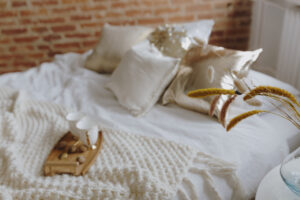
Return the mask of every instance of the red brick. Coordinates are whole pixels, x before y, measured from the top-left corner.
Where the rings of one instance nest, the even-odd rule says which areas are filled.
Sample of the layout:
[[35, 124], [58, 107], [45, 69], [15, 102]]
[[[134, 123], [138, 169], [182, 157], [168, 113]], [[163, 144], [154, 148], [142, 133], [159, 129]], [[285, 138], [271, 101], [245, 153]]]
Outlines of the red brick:
[[202, 12], [204, 13], [200, 13], [197, 15], [197, 19], [211, 19], [215, 16], [212, 15], [214, 14], [210, 12], [208, 13], [206, 13]]
[[170, 6], [169, 1], [167, 0], [144, 0], [140, 3], [143, 4], [144, 6], [151, 7], [166, 6]]
[[65, 37], [68, 38], [86, 38], [92, 36], [90, 34], [86, 33], [75, 33], [71, 34], [66, 34]]
[[17, 16], [17, 13], [12, 11], [1, 11], [0, 14], [0, 18], [14, 17]]
[[168, 14], [177, 13], [181, 10], [180, 9], [179, 7], [173, 8], [165, 7], [167, 8], [160, 8], [155, 10], [154, 13], [156, 15]]
[[47, 32], [48, 30], [48, 28], [46, 27], [34, 27], [33, 26], [32, 31], [39, 33]]
[[26, 37], [22, 37], [14, 38], [14, 41], [20, 43], [24, 43], [22, 42], [26, 43], [29, 42], [33, 42], [39, 39], [39, 37], [37, 36], [28, 36]]
[[187, 6], [186, 9], [187, 12], [200, 12], [205, 11], [212, 10], [212, 8], [211, 4], [205, 3], [207, 4], [199, 4]]
[[185, 16], [176, 16], [168, 18], [168, 22], [172, 23], [181, 22], [185, 22], [192, 21], [194, 20], [194, 16], [192, 15], [187, 15]]
[[26, 6], [27, 5], [26, 1], [13, 1], [12, 4], [13, 7], [19, 7]]
[[50, 50], [50, 46], [48, 45], [39, 45], [36, 47], [40, 50]]
[[87, 47], [91, 47], [91, 48], [95, 46], [98, 42], [98, 40], [93, 40], [89, 41], [85, 41], [83, 42], [83, 46]]
[[110, 11], [106, 13], [105, 17], [112, 18], [120, 18], [124, 15], [120, 12], [116, 12]]
[[26, 57], [37, 59], [40, 59], [44, 57], [44, 53], [29, 53], [31, 54], [27, 54]]
[[19, 52], [23, 51], [24, 52], [28, 52], [29, 50], [29, 52], [35, 49], [36, 48], [32, 45], [21, 45], [17, 44], [17, 46], [13, 46], [9, 47], [9, 51], [12, 52]]
[[233, 6], [232, 1], [228, 0], [226, 1], [215, 2], [213, 3], [214, 7], [214, 8], [219, 9], [227, 9], [228, 8], [229, 9]]
[[160, 24], [164, 23], [164, 19], [162, 18], [142, 18], [137, 20], [138, 22], [138, 24]]
[[16, 22], [14, 21], [0, 21], [0, 26], [6, 26], [4, 27], [16, 25]]
[[0, 67], [3, 68], [3, 67], [7, 67], [7, 63], [0, 63]]
[[94, 28], [92, 27], [97, 28], [101, 28], [104, 24], [104, 22], [95, 22], [93, 23], [85, 23], [80, 25], [82, 29], [83, 28]]
[[94, 35], [94, 36], [98, 37], [101, 36], [101, 31], [96, 31]]
[[55, 17], [57, 18], [53, 18], [41, 19], [38, 21], [41, 23], [45, 23], [49, 24], [54, 23], [61, 23], [65, 22], [65, 19], [60, 17]]
[[9, 38], [4, 38], [1, 36], [0, 40], [0, 44], [7, 44], [11, 43], [11, 39]]
[[6, 48], [0, 46], [0, 53], [2, 54], [6, 52]]
[[222, 19], [226, 18], [227, 14], [227, 11], [218, 11], [214, 12], [214, 18], [216, 19], [220, 18], [218, 19]]
[[103, 5], [89, 6], [85, 5], [81, 7], [81, 10], [84, 11], [97, 11], [106, 10], [107, 8], [107, 7]]
[[62, 3], [64, 4], [68, 4], [81, 3], [85, 3], [89, 1], [87, 0], [62, 0]]
[[25, 25], [32, 24], [36, 24], [39, 22], [34, 19], [26, 18], [24, 19], [20, 19], [20, 24]]
[[56, 54], [60, 54], [64, 52], [60, 51], [54, 51], [50, 50], [47, 55], [50, 57], [54, 57]]
[[36, 63], [33, 61], [14, 61], [13, 66], [20, 67], [32, 67], [36, 66]]
[[51, 34], [53, 35], [48, 35], [44, 37], [43, 36], [43, 40], [49, 42], [61, 39], [61, 36], [56, 34]]
[[9, 59], [12, 59], [14, 56], [6, 54], [0, 54], [0, 60], [5, 61]]
[[0, 74], [2, 74], [9, 73], [23, 71], [19, 69], [14, 69], [16, 68], [12, 69], [5, 69], [3, 72], [1, 69]]
[[39, 15], [38, 16], [42, 15], [46, 15], [48, 14], [48, 10], [46, 8], [42, 8], [38, 10], [21, 10], [20, 13], [21, 16], [35, 16]]
[[9, 51], [11, 52], [15, 52], [17, 49], [17, 47], [15, 46], [11, 46], [13, 47], [9, 47]]
[[187, 4], [194, 3], [194, 1], [192, 0], [171, 0], [171, 3], [174, 4]]
[[58, 1], [56, 0], [38, 0], [36, 1], [32, 1], [32, 5], [35, 6], [41, 6], [39, 7], [43, 6], [56, 5], [58, 4]]
[[52, 31], [57, 32], [62, 32], [73, 31], [77, 28], [73, 25], [65, 25], [61, 26], [54, 26], [50, 29], [52, 29]]
[[54, 44], [54, 47], [59, 49], [72, 48], [80, 48], [80, 44], [77, 42], [70, 42], [68, 43], [62, 43]]
[[71, 12], [76, 10], [76, 7], [72, 6], [71, 7], [57, 8], [53, 8], [52, 11], [54, 13], [60, 13], [58, 14], [63, 13], [68, 13], [69, 14]]
[[71, 20], [74, 21], [90, 20], [91, 20], [92, 17], [89, 15], [73, 15], [72, 17], [71, 15]]
[[126, 1], [128, 2], [116, 2], [111, 4], [111, 7], [114, 8], [119, 8], [132, 7], [139, 6], [139, 3], [134, 1], [130, 2]]
[[13, 29], [4, 29], [2, 30], [2, 34], [10, 35], [21, 34], [28, 32], [27, 31], [27, 29], [25, 28], [17, 28]]
[[138, 16], [142, 16], [149, 15], [149, 16], [153, 14], [153, 11], [151, 10], [146, 10], [136, 9], [133, 9], [129, 10], [125, 12], [126, 16], [131, 17]]
[[217, 31], [212, 31], [210, 38], [211, 36], [211, 38], [218, 37], [222, 37], [224, 35], [224, 31], [222, 30], [215, 30]]
[[130, 25], [134, 25], [135, 23], [135, 21], [131, 19], [125, 20], [116, 19], [114, 20], [107, 20], [106, 23], [110, 23], [109, 24], [118, 26], [123, 25], [121, 26]]
[[0, 8], [3, 9], [7, 7], [7, 2], [0, 2]]

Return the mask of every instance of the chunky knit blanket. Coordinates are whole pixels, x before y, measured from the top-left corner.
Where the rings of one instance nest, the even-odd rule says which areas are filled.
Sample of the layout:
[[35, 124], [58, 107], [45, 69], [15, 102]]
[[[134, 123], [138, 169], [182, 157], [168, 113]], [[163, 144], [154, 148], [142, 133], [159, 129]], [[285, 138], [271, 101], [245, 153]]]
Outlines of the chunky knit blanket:
[[[68, 124], [65, 118], [68, 110], [56, 104], [31, 100], [24, 92], [16, 91], [8, 88], [0, 87], [0, 199], [121, 199], [172, 199], [176, 195], [185, 199], [197, 199], [196, 190], [192, 182], [187, 177], [188, 173], [200, 174], [210, 190], [213, 199], [222, 199], [216, 188], [210, 174], [215, 173], [226, 177], [233, 189], [232, 199], [243, 199], [243, 192], [235, 175], [235, 166], [200, 152], [190, 147], [159, 139], [145, 137], [105, 128], [102, 129], [104, 139], [102, 149], [96, 162], [85, 176], [56, 175], [52, 177], [44, 177], [42, 171], [43, 165], [55, 143], [68, 131]], [[178, 187], [184, 182], [190, 186], [190, 195]]]

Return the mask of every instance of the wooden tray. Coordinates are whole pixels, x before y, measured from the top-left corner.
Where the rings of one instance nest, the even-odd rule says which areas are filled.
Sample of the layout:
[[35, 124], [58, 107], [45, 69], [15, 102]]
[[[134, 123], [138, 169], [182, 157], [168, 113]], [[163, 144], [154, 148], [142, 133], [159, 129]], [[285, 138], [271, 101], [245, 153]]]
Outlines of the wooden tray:
[[44, 176], [52, 176], [58, 174], [68, 174], [78, 176], [86, 174], [89, 169], [96, 159], [100, 151], [102, 143], [103, 138], [102, 137], [102, 133], [103, 132], [99, 131], [99, 135], [96, 144], [91, 147], [85, 146], [77, 137], [73, 136], [71, 132], [66, 133], [58, 142], [52, 150], [47, 159], [44, 165]]

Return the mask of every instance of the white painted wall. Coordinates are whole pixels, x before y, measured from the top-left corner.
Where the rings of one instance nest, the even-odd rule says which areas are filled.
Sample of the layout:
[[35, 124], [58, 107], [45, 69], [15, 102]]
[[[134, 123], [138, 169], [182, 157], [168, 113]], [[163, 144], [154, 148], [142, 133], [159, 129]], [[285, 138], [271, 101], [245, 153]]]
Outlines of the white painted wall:
[[[300, 58], [300, 47], [300, 26], [296, 29], [297, 24], [300, 24], [300, 16], [299, 18], [299, 22], [295, 23], [298, 19], [295, 18], [299, 15], [290, 14], [295, 11], [300, 13], [300, 0], [255, 0], [253, 6], [252, 25], [251, 29], [250, 46], [251, 49], [263, 48], [264, 50], [254, 67], [254, 68], [258, 70], [274, 76], [282, 80], [292, 84], [300, 89], [300, 78]], [[290, 22], [290, 18], [295, 21]]]

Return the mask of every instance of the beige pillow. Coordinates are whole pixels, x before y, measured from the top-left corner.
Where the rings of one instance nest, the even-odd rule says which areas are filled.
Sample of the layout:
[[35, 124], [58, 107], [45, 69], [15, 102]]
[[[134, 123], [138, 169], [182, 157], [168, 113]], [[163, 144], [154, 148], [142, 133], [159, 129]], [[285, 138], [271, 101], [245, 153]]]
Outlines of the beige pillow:
[[85, 66], [86, 68], [102, 73], [111, 73], [117, 67], [126, 51], [130, 49], [131, 47], [145, 39], [153, 30], [152, 28], [140, 26], [114, 26], [107, 24], [105, 24], [102, 31], [99, 43], [97, 45], [94, 49], [92, 54], [86, 59]]
[[[207, 47], [199, 46], [191, 49], [184, 58], [178, 73], [164, 94], [162, 104], [175, 103], [185, 108], [203, 113], [208, 113], [210, 108], [210, 103], [213, 97], [202, 99], [189, 98], [186, 94], [189, 91], [204, 88], [216, 88], [235, 89], [235, 81], [247, 76], [250, 66], [258, 57], [262, 50], [260, 49], [253, 51], [245, 51], [231, 50], [216, 46], [208, 45]], [[228, 99], [223, 94], [217, 103], [216, 112], [220, 109], [222, 104]]]
[[165, 89], [177, 73], [180, 59], [164, 56], [156, 47], [152, 45], [147, 40], [133, 47], [128, 51], [126, 53], [117, 69], [113, 73], [106, 87], [112, 91], [117, 98], [120, 104], [131, 112], [135, 116], [141, 116], [147, 113], [159, 99]]

